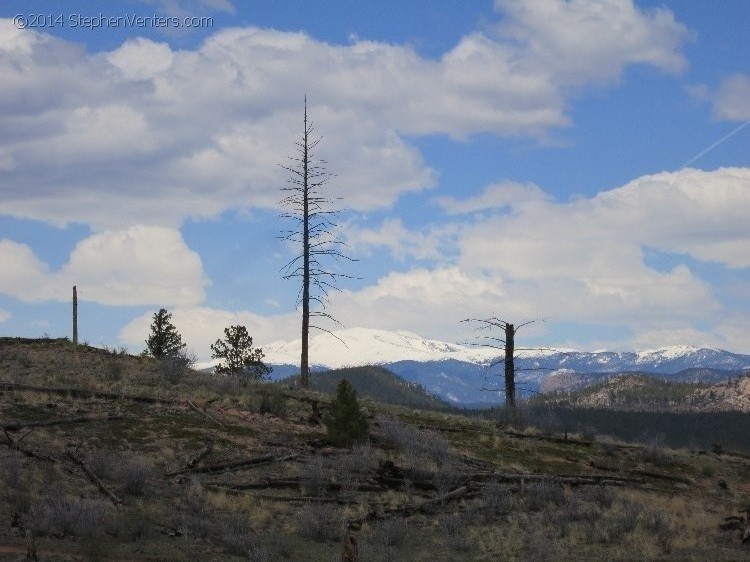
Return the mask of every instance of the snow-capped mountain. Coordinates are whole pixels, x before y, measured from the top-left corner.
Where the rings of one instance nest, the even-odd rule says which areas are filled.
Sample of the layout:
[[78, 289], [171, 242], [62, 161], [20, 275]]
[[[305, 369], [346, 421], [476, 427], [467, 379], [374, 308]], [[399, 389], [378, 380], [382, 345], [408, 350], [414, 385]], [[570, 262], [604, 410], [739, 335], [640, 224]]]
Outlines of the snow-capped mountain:
[[[486, 348], [465, 346], [421, 338], [416, 334], [405, 331], [394, 332], [363, 328], [350, 328], [327, 333], [323, 332], [311, 336], [309, 342], [310, 363], [320, 366], [335, 368], [373, 364], [386, 364], [404, 360], [421, 361], [436, 361], [451, 359], [476, 364], [487, 363], [497, 356], [497, 352]], [[275, 342], [262, 347], [268, 364], [298, 364], [301, 352], [301, 340], [297, 339], [290, 342]]]
[[[408, 381], [419, 383], [429, 391], [455, 404], [498, 403], [499, 395], [487, 388], [501, 388], [501, 365], [489, 368], [499, 355], [498, 350], [425, 339], [411, 332], [400, 331], [394, 332], [363, 328], [354, 328], [317, 334], [310, 338], [310, 361], [317, 370], [374, 364], [382, 365]], [[668, 376], [690, 369], [697, 370], [703, 369], [714, 370], [712, 377], [716, 378], [716, 370], [726, 371], [729, 375], [750, 368], [750, 355], [736, 354], [717, 349], [685, 346], [674, 346], [638, 352], [587, 352], [557, 349], [519, 352], [515, 367], [521, 370], [517, 376], [518, 391], [538, 391], [542, 383], [550, 374], [564, 370], [571, 373], [615, 373], [636, 371]], [[289, 342], [276, 342], [263, 347], [266, 362], [274, 366], [274, 379], [296, 373], [301, 351], [301, 340]]]

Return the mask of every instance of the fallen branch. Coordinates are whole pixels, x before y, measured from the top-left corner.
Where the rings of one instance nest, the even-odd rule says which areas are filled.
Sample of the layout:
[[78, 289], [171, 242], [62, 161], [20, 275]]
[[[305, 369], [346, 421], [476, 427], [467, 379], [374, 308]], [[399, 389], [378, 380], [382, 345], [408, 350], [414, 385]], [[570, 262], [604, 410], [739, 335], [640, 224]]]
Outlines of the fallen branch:
[[205, 488], [214, 491], [224, 492], [231, 495], [250, 494], [255, 498], [260, 499], [293, 503], [334, 503], [342, 505], [354, 505], [359, 503], [355, 500], [350, 500], [342, 498], [333, 498], [313, 496], [278, 496], [266, 494], [256, 494], [249, 490], [218, 486], [213, 486], [205, 485]]
[[19, 452], [28, 457], [54, 463], [57, 461], [54, 457], [33, 451], [29, 449], [26, 449], [20, 446], [20, 441], [27, 436], [30, 432], [23, 435], [20, 439], [16, 440], [11, 436], [5, 428], [3, 428], [3, 432], [7, 446], [11, 449]]
[[192, 469], [204, 458], [211, 452], [212, 448], [212, 442], [210, 442], [193, 457], [188, 460], [185, 465], [179, 469], [166, 473], [166, 476], [169, 477], [177, 475], [188, 471]]
[[579, 475], [563, 474], [559, 475], [539, 474], [508, 474], [486, 473], [478, 473], [480, 474], [469, 475], [469, 479], [473, 481], [496, 480], [494, 481], [507, 483], [516, 482], [549, 482], [573, 486], [596, 485], [609, 485], [642, 484], [646, 482], [643, 478], [629, 477], [620, 477], [605, 475]]
[[4, 426], [4, 429], [10, 431], [17, 431], [24, 428], [43, 427], [58, 425], [80, 423], [95, 421], [106, 421], [120, 419], [124, 417], [119, 414], [111, 414], [103, 417], [99, 416], [80, 416], [76, 417], [53, 420], [29, 422], [13, 422]]
[[629, 473], [636, 475], [640, 475], [649, 478], [661, 480], [671, 481], [688, 485], [695, 485], [695, 481], [691, 478], [687, 477], [664, 473], [638, 469], [634, 469], [632, 470], [628, 470]]
[[498, 435], [505, 435], [520, 439], [531, 439], [544, 441], [562, 444], [575, 445], [590, 447], [594, 444], [593, 441], [589, 441], [570, 438], [563, 438], [539, 435], [532, 435], [511, 431], [505, 431]]
[[239, 470], [253, 466], [277, 462], [281, 462], [295, 458], [299, 455], [292, 454], [281, 457], [277, 457], [272, 454], [267, 454], [259, 457], [237, 460], [223, 463], [200, 467], [196, 467], [175, 471], [169, 476], [187, 473], [205, 473], [216, 474], [235, 470]]
[[468, 494], [470, 490], [470, 486], [460, 486], [460, 487], [444, 495], [416, 504], [409, 504], [380, 512], [373, 510], [366, 515], [349, 521], [347, 526], [351, 530], [358, 530], [363, 522], [372, 522], [397, 516], [408, 517], [421, 512], [428, 512], [432, 507], [454, 501], [463, 497]]
[[88, 477], [97, 487], [104, 494], [117, 506], [123, 503], [121, 499], [112, 492], [95, 474], [90, 470], [79, 456], [75, 450], [69, 448], [68, 455], [75, 463], [81, 467], [84, 472]]
[[221, 428], [225, 429], [225, 425], [219, 420], [215, 417], [204, 410], [197, 407], [193, 402], [188, 400], [187, 403], [193, 410], [201, 414], [209, 420], [215, 423], [221, 427]]

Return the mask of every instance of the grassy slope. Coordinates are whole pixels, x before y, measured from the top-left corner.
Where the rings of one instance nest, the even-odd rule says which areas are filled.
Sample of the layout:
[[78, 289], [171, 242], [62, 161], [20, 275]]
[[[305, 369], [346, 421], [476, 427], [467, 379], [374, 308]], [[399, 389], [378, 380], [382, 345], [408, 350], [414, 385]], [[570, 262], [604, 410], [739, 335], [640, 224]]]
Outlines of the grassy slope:
[[[28, 425], [6, 432], [21, 450], [8, 447], [0, 431], [0, 560], [19, 560], [25, 553], [23, 528], [34, 528], [41, 559], [174, 560], [338, 560], [345, 531], [342, 522], [377, 514], [356, 531], [361, 560], [621, 560], [644, 559], [685, 560], [738, 560], [749, 554], [739, 542], [739, 531], [723, 532], [717, 529], [723, 518], [750, 504], [750, 461], [741, 458], [608, 443], [554, 440], [527, 431], [526, 437], [487, 421], [472, 420], [458, 415], [364, 402], [372, 423], [372, 444], [349, 451], [325, 446], [323, 427], [309, 423], [309, 398], [325, 402], [326, 395], [283, 389], [271, 383], [240, 389], [228, 381], [193, 372], [173, 383], [166, 382], [156, 362], [86, 347], [75, 350], [66, 344], [1, 342], [0, 347], [0, 382], [88, 388], [173, 399], [173, 403], [151, 403], [5, 388], [0, 393], [0, 426]], [[537, 485], [529, 477], [504, 484], [498, 481], [518, 474], [639, 477], [642, 482], [616, 487]], [[167, 476], [211, 442], [211, 453], [195, 465], [199, 469], [233, 460], [273, 456], [278, 461], [220, 473], [193, 472]], [[382, 518], [388, 511], [426, 502], [455, 489], [471, 491], [456, 501], [438, 502], [407, 517]], [[116, 508], [66, 455], [72, 448], [123, 503]], [[378, 466], [389, 460], [406, 476], [405, 487], [387, 489]], [[84, 416], [100, 420], [32, 427], [28, 424]], [[716, 485], [720, 478], [727, 483], [727, 491]], [[122, 416], [105, 421], [103, 415]]]
[[[364, 366], [336, 369], [311, 375], [311, 388], [317, 391], [330, 394], [335, 394], [338, 383], [343, 379], [347, 379], [353, 386], [359, 396], [383, 403], [429, 409], [450, 409], [450, 405], [428, 393], [425, 389], [418, 385], [404, 380], [385, 368], [378, 366]], [[281, 384], [287, 384], [296, 377], [280, 381]]]

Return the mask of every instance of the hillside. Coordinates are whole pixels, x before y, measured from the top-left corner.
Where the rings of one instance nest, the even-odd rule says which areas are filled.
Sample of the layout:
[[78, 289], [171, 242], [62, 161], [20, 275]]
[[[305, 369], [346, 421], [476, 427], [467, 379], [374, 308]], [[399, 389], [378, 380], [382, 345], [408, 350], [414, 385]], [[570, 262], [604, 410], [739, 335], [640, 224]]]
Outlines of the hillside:
[[[342, 379], [347, 379], [357, 391], [358, 396], [387, 404], [399, 405], [438, 410], [450, 408], [449, 404], [433, 396], [418, 384], [406, 381], [385, 368], [378, 366], [364, 366], [358, 367], [343, 368], [314, 373], [310, 378], [310, 389], [329, 394], [335, 394], [337, 386]], [[293, 381], [297, 382], [297, 376], [279, 380], [280, 384], [288, 384]]]
[[546, 402], [570, 407], [683, 412], [750, 412], [750, 372], [712, 384], [701, 382], [681, 382], [671, 379], [665, 379], [642, 373], [625, 373], [609, 376], [560, 373], [547, 380], [541, 388], [547, 395]]
[[193, 371], [174, 372], [155, 360], [54, 340], [23, 341], [7, 339], [0, 344], [0, 560], [20, 560], [27, 554], [27, 538], [32, 538], [40, 560], [170, 560], [328, 561], [341, 558], [342, 544], [356, 542], [360, 560], [458, 561], [533, 560], [739, 560], [749, 553], [741, 541], [742, 525], [724, 520], [750, 504], [750, 460], [741, 454], [668, 449], [662, 445], [615, 442], [591, 435], [564, 434], [522, 425], [366, 401], [371, 440], [347, 450], [329, 445], [325, 430], [310, 414], [313, 400], [324, 411], [331, 396], [267, 383], [240, 387], [233, 380]]

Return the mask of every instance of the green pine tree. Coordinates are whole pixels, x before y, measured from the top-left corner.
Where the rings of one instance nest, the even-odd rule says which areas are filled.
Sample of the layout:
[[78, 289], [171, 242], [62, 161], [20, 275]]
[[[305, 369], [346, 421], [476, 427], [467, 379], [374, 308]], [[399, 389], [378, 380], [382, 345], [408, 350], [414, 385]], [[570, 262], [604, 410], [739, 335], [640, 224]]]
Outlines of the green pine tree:
[[361, 409], [357, 397], [356, 391], [346, 379], [342, 379], [338, 386], [336, 400], [332, 403], [330, 411], [323, 420], [327, 428], [329, 438], [333, 444], [340, 446], [347, 446], [365, 439], [368, 433], [368, 421]]
[[147, 348], [142, 354], [149, 355], [157, 359], [161, 359], [174, 354], [184, 348], [186, 344], [182, 343], [181, 336], [174, 325], [171, 322], [171, 313], [168, 313], [166, 309], [161, 309], [153, 315], [153, 321], [151, 327], [151, 333], [146, 342]]
[[252, 380], [264, 380], [272, 370], [262, 361], [264, 354], [261, 348], [253, 348], [253, 341], [244, 325], [234, 325], [224, 329], [225, 339], [217, 341], [211, 345], [212, 357], [223, 361], [215, 366], [215, 373], [236, 377], [242, 386], [246, 385]]

